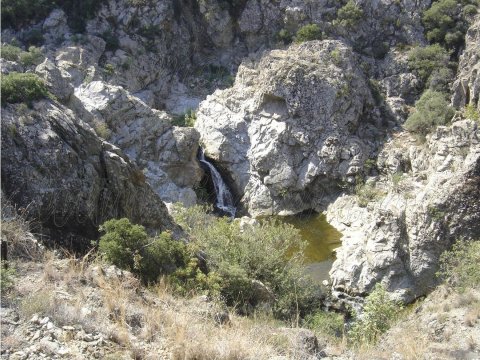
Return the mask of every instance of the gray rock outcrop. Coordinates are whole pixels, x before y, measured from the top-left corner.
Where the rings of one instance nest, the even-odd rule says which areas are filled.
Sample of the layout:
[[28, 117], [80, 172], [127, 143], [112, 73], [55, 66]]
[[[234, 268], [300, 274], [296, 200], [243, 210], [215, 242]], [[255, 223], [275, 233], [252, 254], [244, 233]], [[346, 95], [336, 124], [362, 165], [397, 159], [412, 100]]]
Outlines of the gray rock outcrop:
[[339, 183], [353, 181], [374, 148], [373, 137], [381, 135], [375, 126], [362, 118], [366, 109], [373, 106], [370, 91], [364, 76], [358, 69], [357, 59], [349, 47], [338, 41], [316, 41], [293, 46], [287, 50], [274, 50], [263, 55], [260, 60], [245, 61], [239, 69], [235, 84], [232, 88], [216, 92], [201, 103], [197, 114], [196, 129], [201, 133], [201, 142], [206, 152], [228, 176], [247, 211], [253, 216], [296, 213], [309, 209], [316, 209], [329, 202]]
[[366, 207], [359, 207], [356, 195], [343, 195], [327, 208], [327, 219], [343, 233], [342, 245], [337, 252], [337, 258], [330, 273], [334, 290], [353, 295], [362, 295], [368, 293], [376, 282], [381, 282], [402, 301], [410, 301], [426, 293], [434, 284], [440, 254], [451, 246], [459, 237], [472, 238], [480, 237], [480, 130], [478, 124], [469, 120], [461, 120], [447, 127], [439, 127], [428, 139], [425, 145], [419, 145], [406, 132], [387, 142], [376, 163], [382, 175], [369, 181], [377, 183], [373, 187], [375, 195]]
[[2, 110], [2, 188], [6, 196], [17, 206], [27, 209], [30, 217], [39, 221], [44, 227], [43, 232], [48, 234], [58, 243], [80, 248], [90, 245], [90, 240], [97, 238], [99, 225], [110, 218], [129, 217], [133, 222], [143, 224], [152, 231], [171, 230], [178, 231], [161, 200], [145, 180], [145, 175], [124, 155], [120, 149], [98, 138], [90, 127], [66, 108], [56, 103], [46, 100], [35, 103], [35, 109], [19, 109], [19, 106], [10, 105]]
[[480, 16], [477, 16], [476, 20], [469, 29], [465, 39], [466, 47], [460, 58], [457, 77], [453, 85], [453, 93], [452, 102], [455, 107], [460, 108], [470, 104], [475, 108], [480, 111]]

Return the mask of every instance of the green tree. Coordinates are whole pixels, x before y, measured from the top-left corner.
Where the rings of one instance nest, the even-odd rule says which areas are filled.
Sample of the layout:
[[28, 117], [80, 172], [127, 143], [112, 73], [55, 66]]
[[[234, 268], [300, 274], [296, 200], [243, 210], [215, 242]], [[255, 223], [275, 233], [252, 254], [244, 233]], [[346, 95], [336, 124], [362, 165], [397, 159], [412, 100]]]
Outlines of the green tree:
[[297, 32], [295, 36], [295, 42], [297, 43], [301, 43], [306, 41], [319, 40], [322, 38], [322, 33], [318, 25], [316, 24], [307, 24], [309, 25], [302, 26]]
[[413, 70], [422, 80], [427, 85], [433, 72], [440, 72], [451, 67], [450, 60], [450, 53], [441, 46], [436, 44], [423, 47], [416, 47], [410, 50], [408, 54], [408, 64], [411, 70]]
[[449, 105], [444, 94], [430, 90], [426, 90], [415, 104], [416, 111], [409, 117], [405, 123], [405, 128], [409, 131], [417, 134], [423, 137], [427, 135], [433, 128], [439, 125], [445, 125], [450, 121], [454, 114], [454, 110]]
[[347, 28], [355, 26], [363, 17], [363, 10], [356, 4], [354, 0], [349, 0], [346, 5], [340, 8], [337, 13], [337, 19], [334, 23]]
[[1, 100], [3, 107], [8, 103], [18, 103], [23, 102], [29, 105], [34, 101], [49, 97], [49, 93], [45, 84], [44, 81], [35, 74], [29, 73], [21, 73], [13, 72], [2, 77], [1, 82], [1, 92], [2, 96]]

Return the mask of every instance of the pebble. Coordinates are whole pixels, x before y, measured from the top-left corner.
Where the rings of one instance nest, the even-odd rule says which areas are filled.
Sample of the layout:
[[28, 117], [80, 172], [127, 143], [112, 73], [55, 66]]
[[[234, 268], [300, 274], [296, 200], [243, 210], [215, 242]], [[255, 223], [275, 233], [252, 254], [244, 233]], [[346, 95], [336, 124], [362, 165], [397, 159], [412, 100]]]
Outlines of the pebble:
[[34, 314], [30, 321], [31, 323], [35, 323], [38, 324], [39, 322], [39, 316], [38, 314]]
[[40, 330], [37, 330], [31, 339], [31, 341], [36, 341], [38, 338], [39, 340], [39, 338], [41, 334]]
[[50, 318], [48, 317], [43, 318], [40, 322], [40, 325], [44, 325], [48, 323], [50, 320]]

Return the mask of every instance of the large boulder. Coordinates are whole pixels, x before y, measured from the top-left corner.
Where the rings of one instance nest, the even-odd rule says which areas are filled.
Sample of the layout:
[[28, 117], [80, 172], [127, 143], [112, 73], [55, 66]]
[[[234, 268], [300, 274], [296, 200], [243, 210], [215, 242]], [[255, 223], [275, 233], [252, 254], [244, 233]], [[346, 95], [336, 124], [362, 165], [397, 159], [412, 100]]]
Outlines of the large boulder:
[[334, 290], [353, 295], [364, 295], [372, 290], [376, 282], [382, 282], [399, 300], [410, 301], [428, 292], [435, 284], [440, 254], [447, 249], [459, 238], [474, 239], [480, 237], [480, 130], [477, 123], [463, 119], [447, 127], [440, 127], [430, 136], [425, 144], [419, 145], [409, 135], [404, 133], [387, 143], [379, 156], [377, 164], [381, 172], [374, 187], [375, 196], [366, 207], [360, 207], [355, 195], [343, 195], [327, 208], [327, 219], [343, 233], [342, 245], [337, 251], [337, 256], [330, 273]]
[[31, 218], [38, 220], [43, 225], [43, 233], [48, 235], [58, 244], [69, 245], [77, 249], [87, 247], [98, 235], [98, 226], [108, 219], [112, 218], [129, 217], [133, 222], [145, 225], [149, 230], [156, 232], [169, 229], [178, 232], [163, 202], [148, 184], [142, 171], [138, 168], [115, 146], [98, 138], [90, 127], [66, 108], [48, 100], [36, 102], [32, 110], [21, 106], [9, 105], [2, 110], [2, 161], [1, 166], [2, 186], [5, 196], [17, 206], [26, 209]]
[[283, 50], [275, 50], [266, 53], [258, 60], [246, 60], [239, 69], [234, 86], [228, 90], [217, 91], [202, 102], [198, 110], [195, 128], [199, 131], [206, 154], [213, 159], [231, 182], [235, 192], [248, 212], [254, 216], [264, 215], [297, 213], [307, 209], [315, 209], [327, 204], [338, 190], [338, 183], [352, 182], [375, 147], [375, 137], [380, 139], [381, 135], [374, 125], [365, 120], [364, 113], [373, 106], [369, 87], [359, 67], [358, 60], [349, 47], [338, 41], [312, 41]]
[[194, 205], [196, 201], [196, 195], [192, 189], [201, 179], [203, 173], [196, 159], [199, 136], [198, 132], [192, 128], [181, 128], [172, 126], [171, 117], [162, 111], [152, 109], [139, 99], [131, 94], [121, 87], [106, 84], [100, 81], [94, 81], [76, 88], [75, 95], [82, 107], [76, 110], [84, 113], [83, 118], [87, 119], [97, 131], [111, 142], [119, 147], [142, 169], [148, 181], [165, 202], [181, 202], [189, 206]]

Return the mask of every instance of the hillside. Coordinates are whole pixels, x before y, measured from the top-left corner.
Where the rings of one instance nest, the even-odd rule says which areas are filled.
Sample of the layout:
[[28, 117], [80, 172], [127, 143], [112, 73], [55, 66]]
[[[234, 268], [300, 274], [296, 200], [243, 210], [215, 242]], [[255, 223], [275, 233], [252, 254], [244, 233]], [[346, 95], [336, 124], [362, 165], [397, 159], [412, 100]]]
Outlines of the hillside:
[[[2, 0], [1, 65], [2, 332], [2, 357], [9, 358], [154, 358], [203, 359], [312, 358], [476, 358], [479, 352], [477, 281], [460, 290], [452, 272], [442, 273], [457, 244], [470, 244], [473, 260], [477, 257], [480, 224], [480, 20], [478, 0], [344, 0], [340, 1], [254, 0], [36, 0]], [[293, 219], [321, 219], [337, 233], [342, 245], [322, 264], [306, 259], [306, 237]], [[464, 265], [473, 279], [479, 273], [466, 256]], [[327, 242], [327, 235], [310, 229], [320, 240]]]

